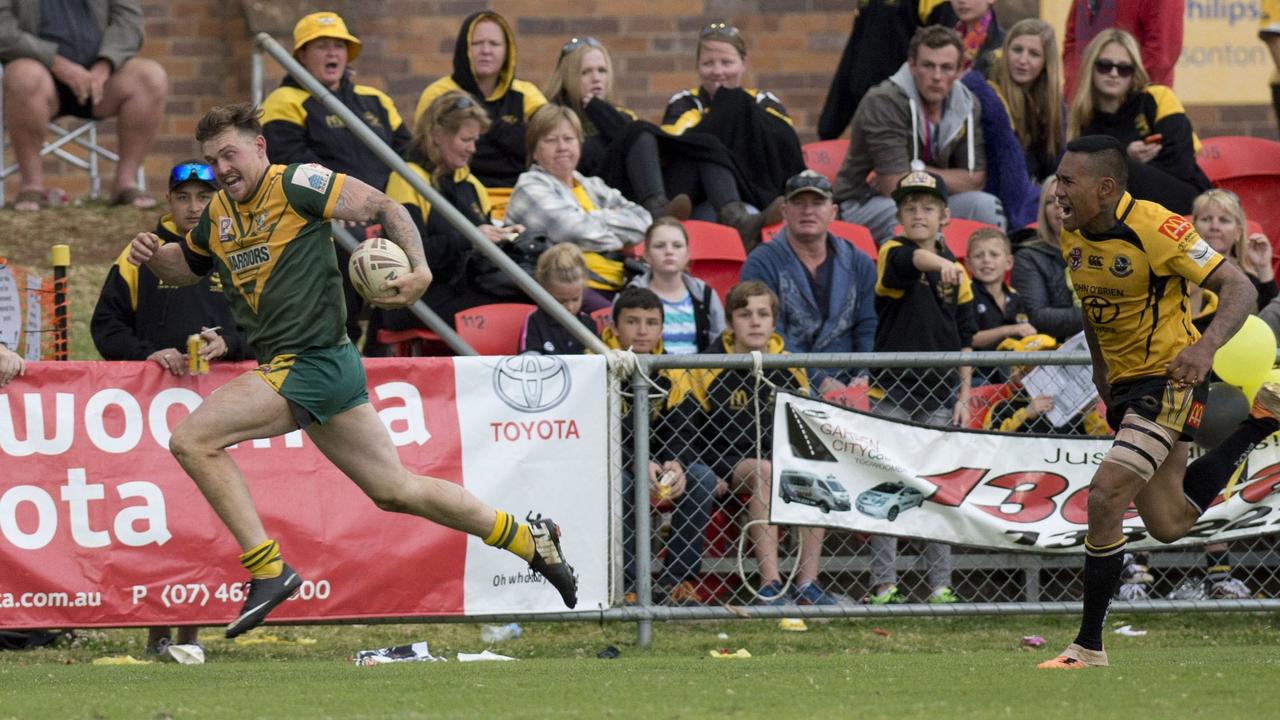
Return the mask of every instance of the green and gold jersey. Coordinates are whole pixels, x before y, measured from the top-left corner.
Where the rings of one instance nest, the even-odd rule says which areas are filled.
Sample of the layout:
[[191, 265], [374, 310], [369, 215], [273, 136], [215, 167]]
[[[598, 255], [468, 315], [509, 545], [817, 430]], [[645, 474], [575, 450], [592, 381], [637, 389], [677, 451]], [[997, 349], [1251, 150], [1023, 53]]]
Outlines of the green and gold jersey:
[[346, 316], [341, 270], [338, 266], [328, 223], [347, 176], [315, 164], [271, 165], [250, 199], [238, 204], [220, 190], [183, 243], [184, 254], [193, 272], [202, 275], [216, 269], [235, 317], [261, 363], [280, 355], [298, 353], [309, 348], [337, 346], [349, 341], [345, 329]]
[[1191, 319], [1188, 297], [1188, 283], [1201, 285], [1224, 259], [1200, 237], [1189, 220], [1153, 202], [1136, 200], [1125, 192], [1116, 209], [1116, 225], [1101, 234], [1062, 230], [1061, 250], [1068, 267], [1069, 276], [1087, 322], [1091, 326], [1108, 367], [1108, 382], [1112, 384], [1128, 379], [1166, 374], [1166, 365], [1200, 337]]

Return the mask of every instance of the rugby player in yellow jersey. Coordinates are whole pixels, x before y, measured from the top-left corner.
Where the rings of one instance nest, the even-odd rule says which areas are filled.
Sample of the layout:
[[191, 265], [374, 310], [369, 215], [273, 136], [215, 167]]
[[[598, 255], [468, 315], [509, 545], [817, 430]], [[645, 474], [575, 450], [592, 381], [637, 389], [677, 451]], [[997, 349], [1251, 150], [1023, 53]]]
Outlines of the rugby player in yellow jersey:
[[[1083, 615], [1079, 635], [1059, 656], [1040, 664], [1041, 668], [1082, 668], [1109, 664], [1101, 641], [1106, 612], [1121, 574], [1126, 541], [1121, 521], [1131, 502], [1135, 505], [1151, 537], [1164, 543], [1181, 539], [1214, 500], [1254, 446], [1280, 427], [1280, 384], [1266, 384], [1259, 390], [1249, 417], [1220, 445], [1187, 466], [1189, 440], [1198, 427], [1214, 354], [1239, 328], [1255, 304], [1256, 293], [1247, 277], [1200, 238], [1191, 222], [1155, 203], [1136, 200], [1126, 192], [1127, 170], [1124, 149], [1114, 138], [1094, 135], [1072, 140], [1058, 168], [1055, 198], [1062, 212], [1061, 248], [1085, 318], [1084, 328], [1093, 362], [1094, 381], [1107, 407], [1107, 421], [1116, 431], [1114, 442], [1099, 464], [1090, 484], [1083, 578]], [[1188, 314], [1188, 283], [1213, 291], [1220, 298], [1216, 314], [1202, 336], [1197, 333]]]
[[210, 271], [218, 272], [238, 324], [245, 330], [261, 366], [234, 379], [212, 394], [173, 431], [169, 448], [241, 546], [240, 561], [252, 576], [243, 610], [225, 629], [232, 638], [260, 624], [271, 610], [302, 584], [262, 525], [242, 473], [224, 448], [245, 440], [277, 436], [302, 427], [321, 452], [384, 510], [413, 514], [484, 539], [523, 558], [555, 587], [568, 607], [576, 605], [576, 578], [560, 552], [559, 529], [550, 519], [531, 516], [522, 524], [510, 514], [490, 508], [454, 482], [410, 474], [400, 463], [390, 436], [368, 401], [363, 365], [346, 334], [341, 274], [330, 237], [329, 219], [381, 223], [388, 238], [405, 250], [413, 271], [386, 284], [397, 292], [374, 303], [384, 307], [403, 307], [419, 299], [431, 281], [419, 232], [404, 207], [359, 180], [314, 164], [272, 165], [268, 160], [257, 107], [244, 103], [214, 108], [197, 123], [196, 139], [222, 187], [183, 242], [160, 245], [150, 232], [134, 237], [129, 261], [146, 265], [166, 283], [191, 284]]

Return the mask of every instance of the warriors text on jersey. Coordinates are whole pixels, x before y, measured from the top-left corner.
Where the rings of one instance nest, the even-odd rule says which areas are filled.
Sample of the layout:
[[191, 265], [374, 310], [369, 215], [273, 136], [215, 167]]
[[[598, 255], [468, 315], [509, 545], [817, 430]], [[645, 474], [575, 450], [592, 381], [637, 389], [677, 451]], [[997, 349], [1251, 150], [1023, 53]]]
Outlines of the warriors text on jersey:
[[341, 279], [328, 223], [347, 176], [315, 164], [271, 165], [250, 198], [241, 204], [234, 201], [223, 191], [218, 192], [182, 246], [190, 269], [200, 276], [216, 268], [238, 324], [245, 331], [260, 363], [280, 355], [298, 353], [308, 348], [329, 347], [349, 342], [345, 330], [345, 305]]
[[1153, 202], [1136, 200], [1125, 192], [1116, 209], [1116, 222], [1110, 230], [1099, 234], [1062, 230], [1061, 250], [1087, 323], [1091, 326], [1108, 369], [1109, 384], [1133, 378], [1166, 375], [1166, 365], [1199, 338], [1189, 312], [1188, 283], [1201, 284], [1224, 260], [1198, 234], [1190, 221]]

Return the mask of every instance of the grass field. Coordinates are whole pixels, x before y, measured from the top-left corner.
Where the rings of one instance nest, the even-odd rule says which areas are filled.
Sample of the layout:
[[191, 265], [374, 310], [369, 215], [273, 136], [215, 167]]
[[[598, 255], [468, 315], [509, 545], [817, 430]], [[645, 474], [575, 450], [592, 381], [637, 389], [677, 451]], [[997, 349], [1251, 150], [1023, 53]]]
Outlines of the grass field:
[[[22, 653], [0, 653], [0, 718], [462, 718], [511, 716], [525, 718], [975, 718], [1070, 717], [1089, 718], [1274, 718], [1280, 696], [1277, 617], [1269, 614], [1113, 616], [1111, 626], [1127, 622], [1149, 631], [1145, 637], [1106, 636], [1113, 667], [1075, 672], [1035, 670], [1034, 665], [1070, 641], [1076, 621], [1069, 617], [974, 618], [812, 622], [805, 633], [784, 632], [766, 621], [665, 623], [657, 625], [652, 647], [635, 648], [633, 624], [529, 624], [522, 638], [493, 646], [493, 650], [519, 658], [517, 663], [410, 663], [357, 669], [349, 657], [358, 650], [427, 639], [437, 656], [482, 650], [478, 625], [395, 625], [356, 627], [285, 627], [260, 629], [284, 642], [237, 645], [209, 629], [205, 638], [210, 660], [204, 665], [92, 666], [96, 657], [142, 653], [144, 630], [82, 631], [74, 643]], [[752, 659], [711, 660], [709, 650], [747, 647]], [[1042, 634], [1049, 644], [1038, 652], [1018, 648], [1021, 635]], [[619, 659], [599, 660], [595, 654], [610, 644], [622, 650]]]

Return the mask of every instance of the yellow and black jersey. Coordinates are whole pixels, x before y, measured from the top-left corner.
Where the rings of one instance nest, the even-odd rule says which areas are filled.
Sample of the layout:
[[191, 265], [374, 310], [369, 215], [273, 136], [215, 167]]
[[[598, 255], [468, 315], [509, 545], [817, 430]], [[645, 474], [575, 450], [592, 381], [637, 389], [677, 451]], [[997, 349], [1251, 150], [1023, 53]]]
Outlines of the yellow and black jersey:
[[922, 272], [915, 267], [913, 256], [918, 247], [912, 241], [896, 236], [881, 245], [877, 259], [876, 308], [879, 319], [874, 347], [877, 352], [957, 351], [971, 345], [976, 323], [973, 307], [974, 296], [970, 279], [962, 264], [956, 260], [944, 243], [936, 242], [933, 252], [955, 264], [960, 271], [960, 282], [955, 285], [944, 284], [938, 272]]
[[1081, 130], [1081, 135], [1099, 134], [1112, 136], [1124, 145], [1156, 135], [1160, 136], [1160, 152], [1148, 163], [1153, 167], [1160, 169], [1202, 190], [1210, 188], [1210, 181], [1196, 162], [1196, 156], [1201, 148], [1201, 143], [1179, 99], [1170, 88], [1160, 85], [1150, 85], [1143, 91], [1130, 96], [1114, 113], [1097, 112]]
[[1108, 369], [1108, 382], [1113, 385], [1123, 380], [1166, 374], [1166, 365], [1200, 337], [1192, 322], [1188, 298], [1188, 283], [1201, 284], [1225, 259], [1200, 237], [1189, 220], [1153, 202], [1136, 200], [1126, 192], [1116, 208], [1116, 224], [1103, 234], [1062, 230], [1061, 250], [1086, 322], [1091, 326]]
[[199, 276], [216, 269], [238, 325], [245, 331], [259, 361], [266, 362], [282, 354], [295, 354], [307, 349], [335, 346], [349, 342], [346, 330], [346, 309], [342, 281], [328, 224], [347, 177], [316, 164], [270, 166], [249, 199], [239, 204], [219, 190], [182, 246], [189, 268]]
[[[386, 184], [390, 171], [385, 163], [358, 141], [342, 119], [290, 77], [286, 77], [280, 86], [263, 101], [263, 134], [267, 141], [268, 158], [273, 164], [314, 163], [361, 180], [375, 188], [381, 188]], [[399, 155], [408, 149], [410, 133], [390, 97], [376, 88], [352, 83], [348, 75], [344, 75], [334, 95]]]
[[[680, 135], [697, 125], [708, 111], [712, 100], [703, 88], [699, 87], [676, 93], [669, 101], [665, 111], [661, 129], [674, 135]], [[755, 100], [757, 106], [788, 124], [793, 126], [793, 122], [782, 103], [773, 93], [750, 88], [741, 88]]]
[[[475, 225], [489, 223], [491, 208], [488, 193], [484, 185], [464, 166], [450, 175], [434, 181], [430, 174], [419, 164], [411, 162], [407, 165], [424, 182], [438, 191], [457, 209]], [[451, 229], [446, 220], [433, 220], [430, 202], [422, 196], [399, 174], [392, 174], [387, 183], [385, 193], [393, 200], [405, 206], [418, 224], [424, 238]]]

